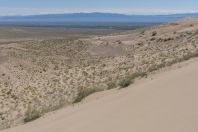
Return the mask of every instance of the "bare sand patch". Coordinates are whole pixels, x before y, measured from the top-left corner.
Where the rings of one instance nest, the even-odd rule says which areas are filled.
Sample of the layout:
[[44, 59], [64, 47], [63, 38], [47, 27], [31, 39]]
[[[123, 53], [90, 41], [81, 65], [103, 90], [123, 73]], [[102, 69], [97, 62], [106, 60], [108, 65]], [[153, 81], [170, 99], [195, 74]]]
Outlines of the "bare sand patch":
[[123, 49], [121, 47], [117, 47], [113, 46], [115, 47], [106, 45], [101, 45], [99, 46], [93, 46], [90, 48], [91, 52], [91, 54], [96, 55], [102, 57], [109, 57], [122, 56], [124, 53]]
[[6, 62], [7, 59], [9, 59], [5, 56], [0, 56], [0, 64], [4, 64], [2, 63]]

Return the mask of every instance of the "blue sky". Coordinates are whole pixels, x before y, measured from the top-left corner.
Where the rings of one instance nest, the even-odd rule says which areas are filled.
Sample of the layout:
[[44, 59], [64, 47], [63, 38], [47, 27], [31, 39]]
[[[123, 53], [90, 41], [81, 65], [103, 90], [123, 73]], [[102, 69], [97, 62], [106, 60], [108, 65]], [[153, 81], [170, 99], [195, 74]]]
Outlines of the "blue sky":
[[145, 14], [143, 15], [152, 14], [172, 14], [177, 13], [194, 12], [198, 12], [198, 0], [0, 0], [0, 15], [25, 15], [38, 14], [59, 13], [63, 13], [84, 12], [107, 12], [114, 13], [135, 14]]

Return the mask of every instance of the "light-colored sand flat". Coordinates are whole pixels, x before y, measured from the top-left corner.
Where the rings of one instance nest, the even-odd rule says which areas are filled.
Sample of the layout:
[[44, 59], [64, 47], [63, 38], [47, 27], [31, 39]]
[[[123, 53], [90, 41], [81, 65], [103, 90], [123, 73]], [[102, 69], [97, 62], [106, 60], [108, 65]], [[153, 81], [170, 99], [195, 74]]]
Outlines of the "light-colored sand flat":
[[181, 68], [168, 71], [154, 75], [153, 80], [147, 81], [133, 85], [126, 89], [120, 90], [107, 91], [106, 96], [100, 96], [104, 94], [98, 93], [91, 97], [97, 96], [100, 98], [94, 99], [93, 98], [75, 106], [62, 109], [50, 115], [27, 124], [3, 131], [1, 132], [198, 132], [198, 102], [197, 104], [198, 97], [198, 61], [196, 58], [195, 61], [190, 61], [190, 63]]

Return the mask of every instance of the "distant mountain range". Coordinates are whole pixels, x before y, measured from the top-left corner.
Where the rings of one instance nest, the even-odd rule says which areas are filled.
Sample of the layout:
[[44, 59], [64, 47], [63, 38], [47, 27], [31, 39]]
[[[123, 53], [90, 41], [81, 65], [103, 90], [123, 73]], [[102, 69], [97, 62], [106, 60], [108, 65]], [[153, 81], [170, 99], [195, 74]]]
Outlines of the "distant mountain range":
[[57, 14], [39, 15], [21, 16], [0, 16], [0, 22], [152, 22], [158, 23], [174, 21], [188, 17], [193, 17], [198, 18], [198, 13], [181, 14], [165, 15], [126, 15], [122, 14], [104, 13], [73, 13], [69, 14]]

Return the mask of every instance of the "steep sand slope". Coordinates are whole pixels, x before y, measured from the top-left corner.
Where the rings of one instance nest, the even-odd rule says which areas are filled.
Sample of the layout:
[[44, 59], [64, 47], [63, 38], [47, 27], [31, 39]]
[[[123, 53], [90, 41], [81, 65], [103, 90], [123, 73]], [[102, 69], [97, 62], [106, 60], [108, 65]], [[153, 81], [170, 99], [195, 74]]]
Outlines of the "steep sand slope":
[[194, 60], [191, 60], [189, 64], [184, 66], [184, 67], [154, 75], [153, 79], [149, 81], [144, 81], [144, 83], [135, 84], [126, 89], [119, 90], [107, 91], [107, 95], [101, 97], [102, 93], [98, 93], [91, 97], [98, 96], [100, 98], [90, 101], [88, 100], [81, 104], [60, 110], [54, 114], [27, 124], [1, 132], [198, 132], [198, 102], [197, 104], [198, 97], [198, 59]]

